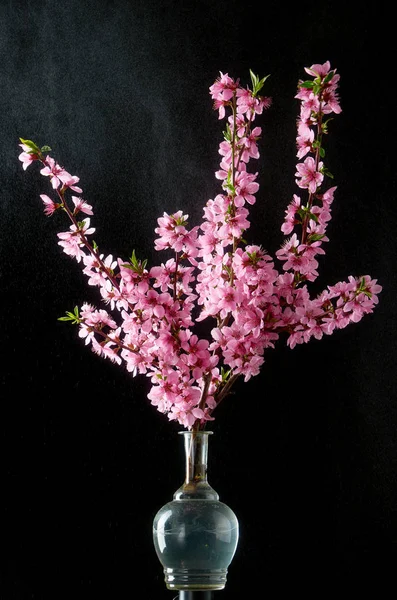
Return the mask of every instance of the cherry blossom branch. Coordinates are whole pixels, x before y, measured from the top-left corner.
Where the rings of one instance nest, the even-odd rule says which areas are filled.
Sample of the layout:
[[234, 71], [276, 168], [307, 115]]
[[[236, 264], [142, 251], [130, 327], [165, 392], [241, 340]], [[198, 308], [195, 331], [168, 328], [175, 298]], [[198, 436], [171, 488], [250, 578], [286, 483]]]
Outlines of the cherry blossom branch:
[[[245, 382], [259, 374], [267, 351], [274, 348], [282, 333], [287, 334], [287, 345], [292, 348], [357, 322], [376, 307], [381, 286], [367, 274], [325, 288], [317, 297], [312, 298], [307, 285], [318, 277], [317, 255], [325, 253], [321, 245], [327, 241], [326, 230], [336, 187], [322, 189], [325, 177], [332, 177], [324, 165], [323, 135], [328, 132], [325, 115], [341, 112], [337, 91], [339, 76], [328, 62], [305, 68], [311, 79], [299, 82], [296, 97], [301, 103], [298, 122], [296, 184], [309, 194], [305, 207], [297, 194], [287, 208], [282, 230], [289, 238], [275, 254], [283, 269], [277, 270], [272, 257], [259, 246], [245, 241], [250, 206], [255, 203], [258, 190], [257, 174], [248, 170], [248, 162], [259, 157], [257, 142], [263, 130], [253, 126], [255, 118], [271, 105], [271, 99], [258, 94], [266, 81], [251, 73], [251, 87], [242, 88], [239, 82], [223, 72], [209, 89], [220, 120], [230, 109], [223, 141], [219, 144], [220, 168], [215, 174], [222, 183], [222, 192], [205, 204], [202, 224], [189, 229], [187, 216], [180, 210], [172, 214], [164, 213], [157, 221], [155, 251], [173, 251], [174, 258], [146, 270], [146, 261], [137, 260], [134, 250], [128, 263], [103, 254], [87, 238], [95, 231], [90, 222], [92, 208], [79, 196], [72, 196], [73, 210], [66, 201], [66, 192], [83, 193], [77, 185], [79, 178], [70, 174], [46, 153], [52, 150], [46, 146], [39, 148], [33, 141], [21, 139], [22, 152], [19, 156], [24, 170], [35, 161], [42, 164], [41, 174], [48, 177], [59, 201], [55, 202], [45, 194], [41, 195], [47, 217], [60, 209], [65, 210], [72, 224], [69, 231], [57, 234], [64, 252], [83, 264], [88, 283], [99, 287], [102, 298], [118, 316], [119, 326], [109, 313], [86, 304], [60, 320], [71, 320], [79, 326], [79, 335], [98, 354], [126, 367], [134, 375], [146, 375], [152, 384], [147, 398], [158, 410], [185, 427], [194, 431], [204, 428], [221, 402], [230, 395], [237, 380], [243, 376]], [[195, 324], [205, 320], [209, 323], [208, 336], [200, 339], [194, 332]], [[90, 216], [81, 221], [76, 217], [80, 211]], [[299, 240], [294, 228], [301, 228]]]

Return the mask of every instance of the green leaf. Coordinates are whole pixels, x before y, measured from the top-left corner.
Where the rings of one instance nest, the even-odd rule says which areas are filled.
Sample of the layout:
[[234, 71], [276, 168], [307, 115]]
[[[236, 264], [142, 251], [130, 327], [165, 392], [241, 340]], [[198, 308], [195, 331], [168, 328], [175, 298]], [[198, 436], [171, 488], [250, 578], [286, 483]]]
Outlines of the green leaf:
[[133, 250], [131, 256], [130, 261], [133, 267], [138, 267], [138, 261], [136, 257], [135, 250]]
[[224, 182], [223, 185], [224, 189], [230, 190], [229, 191], [233, 194], [235, 194], [236, 191], [234, 186], [232, 182], [232, 173], [229, 169], [227, 178]]
[[30, 148], [30, 152], [35, 154], [39, 154], [41, 153], [40, 149], [33, 141], [24, 139], [23, 138], [19, 138], [22, 143], [29, 148]]
[[224, 183], [224, 189], [226, 189], [230, 191], [233, 195], [236, 193], [236, 190], [234, 186], [230, 183]]
[[319, 148], [319, 153], [321, 158], [324, 158], [325, 154], [325, 149], [322, 147]]
[[325, 235], [326, 234], [315, 233], [308, 235], [308, 240], [309, 242], [313, 242], [321, 240]]
[[251, 69], [249, 69], [252, 84], [253, 90], [257, 84], [259, 79], [258, 76], [255, 75]]
[[332, 174], [327, 168], [323, 167], [321, 170], [322, 173], [326, 176], [332, 179], [335, 177]]
[[231, 369], [225, 370], [225, 369], [222, 365], [221, 370], [221, 372], [222, 382], [226, 382], [229, 377], [231, 373]]
[[321, 90], [321, 85], [317, 84], [316, 83], [313, 87], [313, 93], [316, 95], [318, 95]]
[[250, 73], [252, 84], [252, 93], [254, 97], [257, 96], [257, 95], [262, 88], [265, 82], [270, 75], [268, 75], [261, 79], [259, 79], [259, 76], [255, 75], [251, 69], [250, 68]]
[[230, 144], [232, 141], [232, 134], [231, 129], [229, 125], [230, 124], [227, 124], [226, 129], [223, 133], [225, 141], [229, 142]]
[[230, 278], [231, 274], [232, 276], [232, 269], [227, 265], [223, 265], [222, 267], [225, 272], [226, 270], [226, 272]]
[[331, 81], [335, 74], [335, 69], [334, 71], [330, 71], [326, 76], [323, 81], [323, 83], [329, 83], [329, 81]]
[[362, 277], [359, 288], [357, 289], [356, 294], [357, 295], [360, 293], [362, 293], [368, 297], [370, 298], [372, 297], [372, 293], [367, 289], [366, 288], [366, 284], [365, 277]]
[[315, 214], [311, 213], [307, 206], [302, 206], [297, 212], [296, 214], [302, 219], [306, 217], [307, 217], [317, 223], [318, 222], [318, 218]]
[[48, 152], [52, 151], [51, 147], [50, 147], [46, 145], [44, 146], [42, 146], [41, 151], [42, 153], [47, 152]]
[[74, 311], [75, 312], [66, 311], [66, 316], [58, 318], [59, 321], [72, 321], [72, 324], [78, 324], [82, 321], [81, 320], [79, 316], [79, 311], [78, 306], [75, 306]]
[[314, 86], [314, 82], [312, 81], [306, 81], [299, 84], [299, 87], [307, 88], [308, 89], [312, 89]]
[[130, 262], [131, 263], [126, 263], [122, 264], [123, 267], [128, 268], [141, 275], [142, 275], [146, 267], [147, 263], [147, 259], [141, 261], [136, 257], [135, 250], [133, 250], [131, 255]]
[[330, 118], [328, 119], [322, 123], [322, 126], [321, 126], [323, 133], [328, 133], [328, 123], [334, 119], [332, 118]]

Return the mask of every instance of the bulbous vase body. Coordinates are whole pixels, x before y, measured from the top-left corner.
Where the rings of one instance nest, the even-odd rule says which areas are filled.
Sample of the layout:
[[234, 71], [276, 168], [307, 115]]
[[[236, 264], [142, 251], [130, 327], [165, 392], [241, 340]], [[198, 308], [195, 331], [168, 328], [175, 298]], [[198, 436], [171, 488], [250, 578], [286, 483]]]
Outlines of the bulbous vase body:
[[205, 431], [187, 431], [181, 432], [184, 437], [186, 468], [185, 483], [173, 494], [173, 500], [164, 505], [155, 516], [153, 523], [153, 540], [157, 555], [164, 569], [165, 582], [168, 589], [198, 591], [223, 589], [226, 583], [227, 571], [237, 548], [239, 529], [237, 517], [227, 505], [220, 501], [217, 493], [209, 484], [207, 480], [208, 438], [211, 432]]

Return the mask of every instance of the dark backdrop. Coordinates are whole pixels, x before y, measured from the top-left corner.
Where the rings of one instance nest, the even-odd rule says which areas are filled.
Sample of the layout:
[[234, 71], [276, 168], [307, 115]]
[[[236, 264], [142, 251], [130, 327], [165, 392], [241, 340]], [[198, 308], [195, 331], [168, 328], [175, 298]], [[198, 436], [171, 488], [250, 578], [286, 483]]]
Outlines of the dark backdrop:
[[264, 128], [257, 168], [261, 187], [251, 217], [250, 239], [274, 253], [284, 239], [279, 227], [295, 188], [296, 85], [306, 66], [328, 60], [339, 73], [342, 113], [331, 123], [326, 160], [338, 186], [326, 252], [320, 263], [322, 288], [353, 275], [370, 274], [384, 286], [376, 312], [344, 330], [290, 351], [282, 344], [267, 356], [261, 375], [238, 387], [235, 397], [220, 406], [210, 444], [210, 482], [240, 518], [241, 536], [225, 590], [215, 594], [220, 599], [244, 598], [256, 592], [275, 599], [296, 591], [323, 597], [326, 590], [347, 578], [354, 587], [374, 577], [380, 582], [394, 571], [396, 555], [396, 380], [395, 373], [396, 215], [394, 62], [388, 46], [393, 37], [389, 14], [378, 3], [365, 8], [363, 4], [212, 1], [10, 1], [0, 1], [1, 159], [0, 175], [2, 336], [1, 387], [1, 525], [0, 597], [4, 600], [76, 598], [171, 598], [150, 539], [153, 515], [182, 482], [183, 470], [179, 427], [167, 421], [147, 400], [148, 382], [91, 353], [77, 336], [77, 329], [56, 319], [79, 303], [97, 300], [95, 290], [89, 289], [77, 263], [62, 253], [55, 234], [63, 227], [61, 217], [45, 218], [38, 194], [51, 190], [34, 165], [24, 173], [18, 160], [20, 136], [53, 147], [53, 155], [71, 173], [79, 176], [85, 199], [94, 206], [95, 239], [103, 252], [128, 258], [133, 249], [153, 265], [158, 259], [152, 247], [157, 216], [180, 209], [189, 214], [191, 225], [200, 223], [204, 203], [221, 191], [215, 176], [222, 128], [207, 90], [221, 71], [249, 83], [249, 69], [262, 76], [270, 73], [265, 93], [273, 97], [273, 107], [257, 122]]

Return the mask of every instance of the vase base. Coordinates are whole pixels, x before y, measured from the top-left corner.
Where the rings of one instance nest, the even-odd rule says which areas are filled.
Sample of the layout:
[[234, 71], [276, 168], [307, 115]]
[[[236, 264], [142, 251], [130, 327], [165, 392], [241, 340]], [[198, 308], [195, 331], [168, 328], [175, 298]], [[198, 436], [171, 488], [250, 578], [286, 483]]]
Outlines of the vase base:
[[[182, 593], [196, 592], [209, 593], [213, 591], [218, 591], [224, 589], [225, 585], [216, 586], [212, 585], [204, 586], [206, 585], [200, 586], [194, 585], [183, 587], [178, 585], [174, 585], [166, 583], [167, 589], [174, 591], [178, 591]], [[184, 599], [188, 598], [188, 596], [183, 596]], [[204, 600], [205, 596], [204, 595], [203, 600]]]
[[164, 570], [166, 587], [171, 590], [184, 591], [210, 592], [224, 589], [226, 585], [226, 579], [227, 571], [224, 569], [214, 569], [209, 572], [207, 570], [200, 572], [196, 569], [174, 569], [166, 568]]
[[213, 600], [213, 595], [212, 591], [180, 591], [179, 594], [174, 600]]

